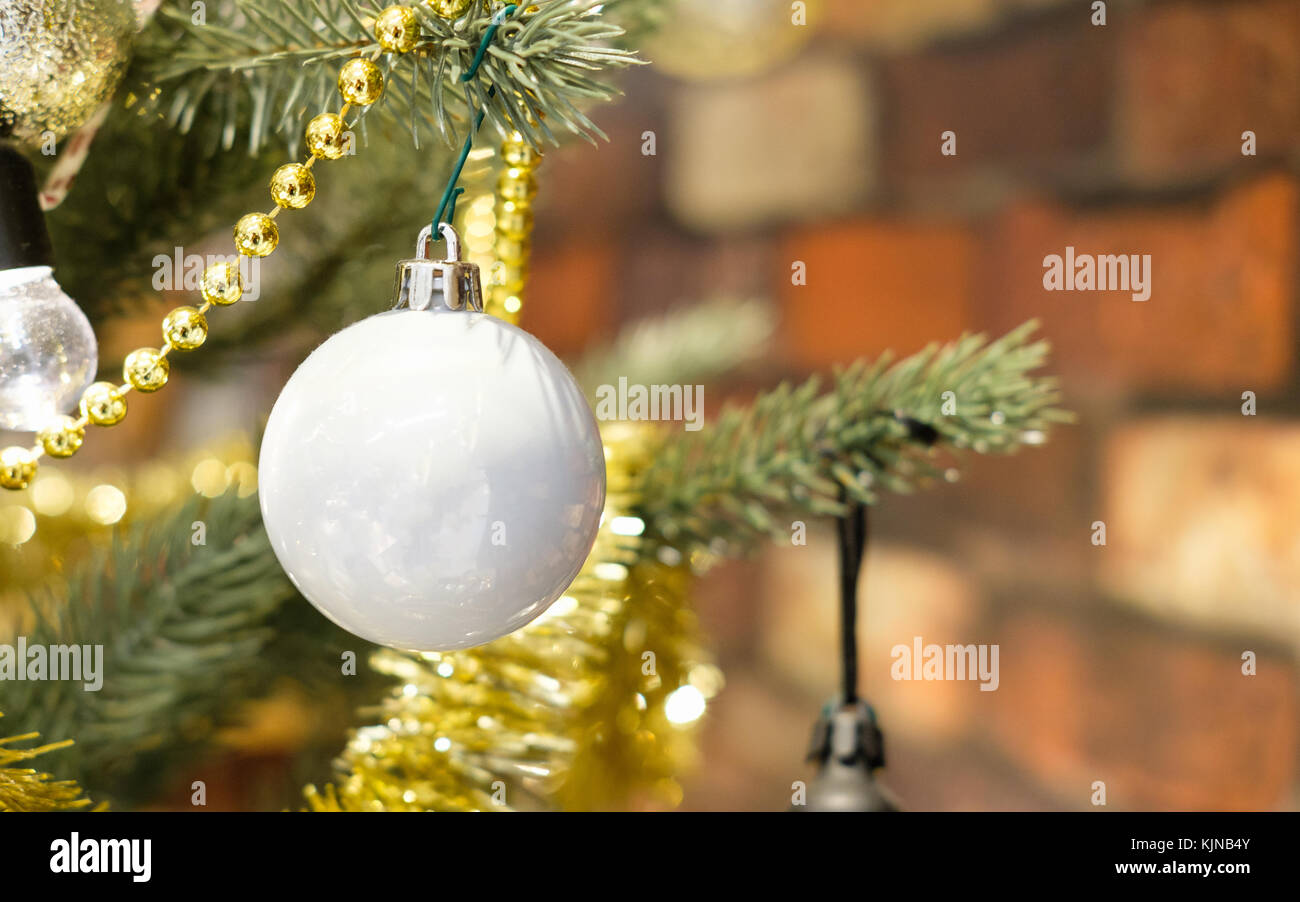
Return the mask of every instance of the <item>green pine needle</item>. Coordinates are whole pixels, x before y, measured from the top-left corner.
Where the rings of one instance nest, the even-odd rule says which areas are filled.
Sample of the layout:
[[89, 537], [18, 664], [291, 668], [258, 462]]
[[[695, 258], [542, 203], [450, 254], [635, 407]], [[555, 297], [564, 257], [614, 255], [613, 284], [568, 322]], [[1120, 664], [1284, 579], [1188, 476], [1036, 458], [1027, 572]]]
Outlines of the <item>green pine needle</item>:
[[[155, 522], [117, 534], [112, 548], [96, 555], [68, 576], [66, 594], [37, 603], [37, 624], [27, 635], [27, 645], [103, 645], [102, 689], [86, 692], [83, 682], [56, 680], [0, 682], [0, 706], [9, 714], [4, 725], [19, 732], [71, 737], [76, 744], [50, 753], [60, 773], [76, 779], [100, 796], [125, 800], [146, 798], [169, 767], [190, 763], [221, 724], [232, 723], [245, 702], [266, 694], [284, 676], [365, 692], [372, 684], [370, 677], [326, 682], [339, 675], [339, 647], [350, 648], [364, 661], [372, 646], [351, 637], [341, 643], [339, 631], [300, 599], [281, 570], [262, 527], [256, 498], [237, 499], [233, 492], [209, 502], [194, 502]], [[193, 545], [194, 523], [205, 523], [207, 544]]]
[[881, 491], [906, 492], [943, 478], [951, 470], [938, 455], [941, 450], [1007, 454], [1026, 444], [1041, 443], [1052, 424], [1072, 421], [1071, 415], [1057, 407], [1060, 397], [1056, 379], [1030, 374], [1048, 359], [1047, 341], [1028, 342], [1037, 323], [1028, 322], [992, 343], [980, 335], [968, 335], [946, 346], [934, 345], [893, 365], [888, 353], [872, 363], [862, 360], [837, 373], [825, 392], [817, 376], [796, 387], [786, 384], [762, 395], [749, 408], [729, 408], [703, 431], [667, 433], [646, 476], [642, 513], [649, 535], [682, 549], [734, 553], [765, 537], [789, 538], [787, 512], [832, 516], [842, 514], [841, 489], [858, 502], [875, 504]]
[[[307, 118], [340, 106], [336, 85], [338, 69], [344, 60], [380, 50], [372, 32], [374, 19], [388, 4], [373, 0], [211, 0], [203, 22], [196, 22], [189, 0], [164, 4], [139, 42], [132, 74], [132, 92], [179, 130], [205, 129], [210, 149], [231, 149], [239, 139], [254, 154], [275, 137], [296, 148]], [[473, 80], [461, 83], [500, 4], [474, 0], [464, 17], [451, 22], [420, 4], [413, 5], [421, 21], [422, 41], [407, 54], [385, 53], [378, 61], [387, 85], [380, 101], [362, 111], [361, 122], [374, 114], [407, 127], [418, 146], [424, 129], [430, 127], [451, 144], [462, 139], [471, 119], [467, 99], [501, 136], [518, 129], [536, 146], [556, 140], [556, 127], [590, 139], [603, 134], [582, 111], [582, 106], [616, 97], [617, 91], [599, 78], [603, 72], [637, 63], [634, 52], [618, 45], [625, 31], [606, 14], [602, 0], [542, 0], [521, 6], [498, 30]], [[662, 0], [621, 0], [620, 5], [658, 3]]]

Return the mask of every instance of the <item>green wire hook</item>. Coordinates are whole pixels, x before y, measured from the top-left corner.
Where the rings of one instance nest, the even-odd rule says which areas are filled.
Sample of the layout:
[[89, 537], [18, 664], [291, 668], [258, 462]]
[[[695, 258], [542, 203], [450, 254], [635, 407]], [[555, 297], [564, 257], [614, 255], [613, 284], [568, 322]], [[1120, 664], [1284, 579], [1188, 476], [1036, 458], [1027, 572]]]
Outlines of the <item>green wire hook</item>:
[[[479, 110], [475, 112], [473, 125], [467, 135], [431, 224], [433, 241], [440, 240], [440, 227], [444, 222], [450, 225], [453, 218], [457, 199], [464, 191], [458, 183], [472, 146], [474, 137], [484, 118], [485, 110]], [[518, 8], [516, 4], [508, 4], [496, 13], [484, 34], [471, 65], [459, 79], [462, 84], [470, 81], [476, 74], [498, 29]], [[495, 95], [495, 86], [489, 86], [488, 97]]]

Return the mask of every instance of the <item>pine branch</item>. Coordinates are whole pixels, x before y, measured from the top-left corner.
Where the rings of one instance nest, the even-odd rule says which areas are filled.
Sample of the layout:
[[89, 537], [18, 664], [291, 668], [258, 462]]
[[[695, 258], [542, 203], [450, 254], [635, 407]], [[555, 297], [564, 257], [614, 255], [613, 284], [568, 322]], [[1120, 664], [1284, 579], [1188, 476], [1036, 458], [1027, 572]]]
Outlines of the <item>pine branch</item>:
[[649, 385], [666, 383], [689, 384], [716, 377], [759, 359], [767, 352], [775, 325], [771, 309], [761, 302], [720, 299], [674, 309], [661, 317], [641, 321], [628, 326], [608, 345], [589, 352], [575, 365], [574, 371], [579, 383], [591, 394], [600, 384], [610, 384], [623, 376], [630, 383]]
[[[206, 739], [246, 701], [270, 690], [277, 677], [307, 671], [320, 676], [324, 666], [338, 673], [337, 629], [300, 600], [281, 570], [262, 529], [256, 498], [236, 499], [232, 493], [205, 504], [191, 503], [171, 517], [117, 537], [112, 550], [101, 554], [69, 577], [67, 596], [39, 606], [37, 624], [27, 637], [27, 645], [103, 645], [102, 689], [88, 692], [81, 681], [0, 682], [3, 704], [23, 731], [74, 737], [76, 746], [52, 753], [62, 772], [76, 776], [99, 794], [133, 799], [145, 796], [170, 764], [191, 760]], [[206, 525], [206, 545], [192, 545], [193, 526], [199, 520]], [[354, 639], [349, 646], [363, 659], [371, 646]], [[282, 643], [273, 644], [279, 631], [287, 632]], [[306, 647], [298, 640], [305, 634], [311, 638]]]
[[[387, 5], [381, 0], [215, 0], [204, 23], [194, 23], [189, 0], [174, 0], [160, 8], [154, 23], [140, 39], [131, 77], [136, 93], [181, 131], [202, 128], [209, 150], [234, 148], [237, 137], [254, 154], [275, 137], [295, 149], [307, 118], [337, 107], [336, 72], [346, 58], [378, 52], [372, 32], [374, 18]], [[616, 45], [624, 30], [601, 15], [602, 0], [541, 0], [517, 11], [499, 30], [474, 80], [460, 85], [499, 4], [476, 0], [464, 17], [453, 22], [443, 19], [421, 4], [414, 5], [421, 22], [422, 40], [413, 52], [380, 57], [387, 86], [382, 99], [365, 111], [407, 127], [418, 146], [423, 128], [431, 127], [450, 142], [463, 137], [468, 121], [467, 96], [501, 136], [518, 129], [535, 145], [555, 140], [554, 125], [590, 139], [602, 134], [579, 108], [586, 103], [611, 99], [617, 90], [597, 78], [602, 72], [636, 63], [635, 53]]]
[[888, 353], [873, 363], [859, 361], [837, 374], [825, 393], [816, 376], [797, 388], [785, 384], [759, 397], [748, 409], [727, 408], [716, 422], [700, 432], [667, 433], [648, 471], [642, 513], [649, 534], [680, 548], [708, 548], [715, 552], [736, 552], [764, 537], [788, 537], [788, 524], [777, 513], [790, 511], [815, 515], [841, 514], [840, 487], [860, 503], [876, 503], [881, 490], [904, 492], [945, 477], [951, 471], [936, 453], [941, 450], [1008, 454], [1023, 445], [1042, 443], [1051, 424], [1071, 421], [1071, 415], [1057, 407], [1060, 396], [1055, 378], [1029, 375], [1047, 361], [1047, 341], [1027, 342], [1037, 323], [1030, 321], [990, 344], [983, 335], [970, 335], [943, 347], [934, 345], [892, 366]]
[[[138, 106], [115, 106], [97, 137], [92, 151], [66, 200], [46, 216], [56, 253], [56, 275], [64, 289], [75, 299], [95, 325], [110, 317], [137, 310], [159, 296], [152, 286], [155, 255], [173, 256], [176, 245], [197, 246], [205, 232], [219, 230], [223, 242], [213, 250], [229, 254], [229, 231], [240, 214], [266, 204], [266, 185], [273, 168], [284, 162], [283, 155], [269, 150], [252, 161], [241, 155], [209, 155], [195, 134], [184, 135], [161, 126], [158, 113], [141, 112]], [[46, 157], [34, 160], [41, 169], [49, 165]]]

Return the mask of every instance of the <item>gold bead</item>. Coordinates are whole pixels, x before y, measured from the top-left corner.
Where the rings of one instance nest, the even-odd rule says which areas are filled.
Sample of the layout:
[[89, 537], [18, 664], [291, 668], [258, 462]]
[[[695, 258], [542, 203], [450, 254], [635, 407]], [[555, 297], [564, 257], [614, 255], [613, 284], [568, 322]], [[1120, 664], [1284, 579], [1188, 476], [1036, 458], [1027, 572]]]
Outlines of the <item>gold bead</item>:
[[182, 350], [190, 350], [200, 347], [206, 339], [208, 327], [205, 316], [196, 308], [188, 306], [183, 306], [172, 309], [163, 320], [163, 335], [169, 346]]
[[85, 435], [85, 429], [77, 420], [69, 416], [59, 416], [37, 434], [37, 438], [47, 454], [57, 458], [66, 458], [72, 456], [82, 445]]
[[507, 278], [498, 285], [494, 286], [494, 290], [498, 289], [503, 296], [516, 295], [522, 295], [525, 283], [523, 278], [515, 276]]
[[340, 158], [346, 152], [344, 123], [339, 115], [332, 113], [323, 113], [313, 118], [307, 125], [305, 136], [308, 149], [314, 156], [332, 160]]
[[343, 65], [338, 75], [338, 88], [344, 100], [349, 103], [364, 105], [374, 103], [381, 96], [383, 88], [383, 76], [378, 67], [368, 59], [355, 58]]
[[110, 382], [96, 382], [87, 388], [83, 394], [80, 405], [81, 413], [93, 424], [103, 426], [110, 426], [121, 422], [126, 414], [126, 404], [122, 389]]
[[406, 6], [390, 6], [381, 13], [375, 23], [375, 35], [378, 42], [385, 50], [398, 53], [407, 53], [416, 47], [421, 36], [418, 19], [414, 9]]
[[509, 267], [521, 268], [526, 266], [529, 256], [529, 242], [503, 235], [499, 235], [495, 245], [495, 252], [498, 260]]
[[234, 236], [237, 249], [244, 255], [262, 257], [269, 255], [278, 245], [278, 229], [272, 217], [261, 213], [249, 213], [240, 218], [234, 229]]
[[473, 0], [425, 0], [427, 6], [437, 15], [446, 19], [455, 19], [463, 15]]
[[169, 374], [169, 362], [158, 350], [150, 348], [141, 348], [130, 353], [125, 359], [123, 368], [124, 378], [133, 388], [146, 393], [157, 391], [166, 384]]
[[0, 452], [0, 487], [15, 490], [26, 488], [35, 474], [37, 467], [37, 458], [31, 450], [17, 446], [10, 446]]
[[530, 170], [517, 167], [512, 167], [503, 171], [497, 182], [497, 192], [502, 199], [518, 203], [528, 203], [535, 197], [537, 189], [537, 183]]
[[528, 169], [535, 167], [541, 159], [541, 155], [524, 139], [520, 133], [515, 132], [502, 144], [501, 155], [507, 166]]
[[314, 197], [316, 189], [313, 175], [306, 166], [296, 163], [291, 163], [279, 167], [273, 175], [270, 185], [271, 195], [275, 203], [281, 207], [299, 209], [306, 207]]
[[217, 305], [230, 305], [238, 301], [242, 295], [242, 282], [238, 264], [230, 261], [220, 261], [209, 266], [203, 276], [201, 284], [201, 295], [205, 301]]
[[531, 209], [527, 206], [517, 204], [512, 201], [506, 201], [500, 205], [496, 214], [496, 231], [502, 236], [520, 241], [526, 241], [530, 234], [533, 222], [533, 215]]

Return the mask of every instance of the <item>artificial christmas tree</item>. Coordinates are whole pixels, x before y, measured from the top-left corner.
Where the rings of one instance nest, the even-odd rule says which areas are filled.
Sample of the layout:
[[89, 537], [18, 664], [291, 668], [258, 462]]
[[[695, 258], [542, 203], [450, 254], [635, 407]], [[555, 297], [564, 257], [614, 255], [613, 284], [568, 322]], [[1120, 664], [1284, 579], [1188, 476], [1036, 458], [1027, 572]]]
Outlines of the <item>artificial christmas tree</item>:
[[[788, 383], [723, 412], [700, 432], [606, 423], [598, 434], [577, 382], [542, 347], [510, 325], [525, 304], [541, 150], [565, 134], [600, 138], [592, 105], [615, 96], [607, 71], [638, 62], [619, 21], [641, 21], [651, 0], [548, 0], [520, 7], [479, 0], [382, 8], [357, 0], [216, 2], [199, 21], [185, 4], [164, 4], [135, 42], [132, 62], [74, 188], [50, 217], [56, 246], [68, 248], [68, 289], [98, 326], [151, 294], [151, 251], [221, 233], [221, 246], [169, 291], [193, 293], [161, 317], [161, 330], [64, 405], [56, 397], [31, 437], [3, 451], [3, 485], [36, 496], [56, 459], [85, 454], [183, 381], [205, 371], [239, 374], [247, 354], [307, 325], [314, 341], [385, 307], [376, 246], [394, 258], [420, 223], [431, 238], [465, 232], [466, 264], [449, 245], [437, 287], [443, 299], [480, 296], [454, 269], [482, 259], [485, 312], [400, 310], [363, 321], [395, 328], [381, 343], [343, 347], [356, 325], [324, 344], [268, 423], [262, 457], [264, 530], [255, 498], [235, 496], [247, 471], [228, 464], [215, 501], [173, 504], [121, 536], [113, 552], [79, 537], [54, 553], [35, 612], [9, 618], [31, 645], [103, 646], [109, 655], [102, 692], [86, 695], [63, 683], [0, 683], [0, 704], [20, 732], [75, 745], [44, 748], [52, 774], [122, 808], [148, 803], [161, 776], [211, 749], [244, 704], [291, 675], [316, 689], [333, 682], [344, 708], [381, 697], [382, 722], [350, 733], [343, 756], [306, 796], [315, 809], [487, 809], [622, 806], [641, 791], [679, 802], [678, 770], [691, 760], [690, 733], [721, 684], [689, 607], [693, 574], [785, 531], [786, 513], [827, 517], [948, 476], [945, 451], [1008, 452], [1039, 441], [1063, 415], [1055, 382], [1036, 373], [1048, 354], [1027, 325], [993, 341], [971, 335], [891, 364], [890, 354], [793, 388]], [[730, 347], [695, 368], [715, 373], [748, 356], [742, 318], [723, 308], [713, 319], [679, 319], [658, 342], [661, 365], [708, 328]], [[344, 519], [335, 492], [359, 465], [368, 443], [396, 440], [414, 482], [358, 487]], [[527, 523], [516, 559], [505, 537], [502, 563], [437, 556], [458, 529], [510, 532], [512, 515]], [[480, 363], [499, 354], [498, 382], [467, 390], [420, 358], [424, 347], [472, 381], [487, 378], [450, 357], [472, 345]], [[468, 459], [443, 461], [435, 433], [462, 427]], [[491, 418], [483, 409], [515, 379], [524, 407]], [[263, 281], [256, 266], [310, 251], [315, 266], [294, 265]], [[512, 610], [483, 619], [485, 593], [504, 585]], [[576, 368], [605, 374], [632, 340]], [[429, 478], [428, 468], [465, 466], [465, 480]], [[462, 180], [486, 188], [458, 209]], [[295, 586], [348, 632], [315, 614]], [[322, 210], [344, 178], [351, 191]], [[387, 558], [398, 532], [411, 546]], [[406, 617], [375, 625], [376, 609]], [[941, 409], [947, 391], [961, 400], [954, 412]], [[417, 329], [456, 325], [439, 339]], [[377, 686], [395, 677], [400, 685], [385, 698]], [[478, 440], [491, 423], [499, 441]], [[366, 639], [404, 650], [375, 651]]]

